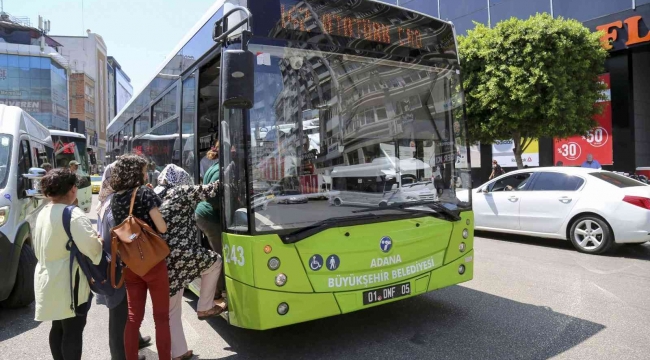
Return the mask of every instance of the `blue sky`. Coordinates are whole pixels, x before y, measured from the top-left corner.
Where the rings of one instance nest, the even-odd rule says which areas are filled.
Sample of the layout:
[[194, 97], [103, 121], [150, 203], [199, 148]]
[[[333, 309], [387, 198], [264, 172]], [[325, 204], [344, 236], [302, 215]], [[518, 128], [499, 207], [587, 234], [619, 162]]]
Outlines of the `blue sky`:
[[71, 35], [78, 36], [85, 35], [86, 28], [102, 36], [107, 45], [109, 55], [115, 57], [131, 80], [136, 92], [151, 78], [158, 67], [175, 46], [211, 6], [215, 0], [83, 0], [83, 22], [82, 19], [82, 0], [4, 0], [4, 10], [14, 16], [21, 17], [25, 16], [29, 17], [33, 26], [38, 25], [38, 14], [51, 21], [51, 35]]

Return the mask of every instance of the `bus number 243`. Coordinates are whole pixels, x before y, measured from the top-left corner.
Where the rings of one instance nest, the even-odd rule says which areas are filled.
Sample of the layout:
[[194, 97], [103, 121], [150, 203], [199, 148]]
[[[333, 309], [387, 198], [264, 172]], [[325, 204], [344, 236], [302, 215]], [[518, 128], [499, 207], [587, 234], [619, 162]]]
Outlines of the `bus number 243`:
[[224, 255], [224, 259], [226, 263], [232, 263], [239, 266], [244, 266], [245, 263], [244, 250], [242, 246], [237, 246], [233, 245], [225, 244], [223, 253]]

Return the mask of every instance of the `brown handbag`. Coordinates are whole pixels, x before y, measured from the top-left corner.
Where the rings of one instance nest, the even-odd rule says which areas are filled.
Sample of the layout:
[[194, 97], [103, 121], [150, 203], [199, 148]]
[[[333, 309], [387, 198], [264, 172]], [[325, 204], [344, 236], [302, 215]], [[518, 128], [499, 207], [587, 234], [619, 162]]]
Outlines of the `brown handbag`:
[[111, 259], [115, 259], [111, 263], [111, 281], [114, 288], [120, 288], [123, 284], [125, 276], [121, 276], [118, 284], [115, 283], [116, 261], [118, 255], [122, 262], [132, 271], [137, 275], [142, 277], [148, 273], [151, 269], [162, 261], [169, 255], [170, 251], [168, 245], [154, 229], [145, 222], [137, 218], [132, 215], [136, 194], [138, 189], [136, 188], [133, 192], [131, 199], [129, 213], [128, 217], [119, 225], [111, 229]]

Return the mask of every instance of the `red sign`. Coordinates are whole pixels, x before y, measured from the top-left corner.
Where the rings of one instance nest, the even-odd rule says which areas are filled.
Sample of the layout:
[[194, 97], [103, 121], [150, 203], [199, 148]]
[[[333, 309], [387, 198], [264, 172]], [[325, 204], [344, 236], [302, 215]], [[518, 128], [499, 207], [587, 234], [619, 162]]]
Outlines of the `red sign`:
[[60, 141], [56, 143], [55, 144], [55, 151], [58, 152], [62, 149], [61, 153], [66, 154], [74, 154], [75, 152], [75, 144], [71, 142], [72, 143], [64, 143]]
[[586, 159], [588, 154], [592, 154], [594, 159], [602, 165], [609, 165], [613, 164], [612, 137], [612, 119], [610, 81], [610, 74], [603, 74], [599, 78], [606, 86], [606, 100], [600, 104], [603, 108], [602, 113], [594, 118], [599, 125], [582, 136], [576, 136], [565, 139], [554, 139], [554, 162], [562, 161], [564, 166], [580, 166]]

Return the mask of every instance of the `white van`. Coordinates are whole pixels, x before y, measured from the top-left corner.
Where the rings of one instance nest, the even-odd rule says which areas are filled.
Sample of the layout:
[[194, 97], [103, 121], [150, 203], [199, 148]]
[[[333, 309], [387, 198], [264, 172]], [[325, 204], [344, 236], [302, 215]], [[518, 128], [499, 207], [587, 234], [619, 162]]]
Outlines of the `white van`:
[[31, 230], [38, 213], [49, 200], [28, 196], [27, 191], [33, 188], [32, 181], [23, 175], [28, 174], [31, 168], [40, 168], [45, 162], [54, 165], [54, 147], [48, 129], [18, 107], [0, 105], [0, 305], [9, 308], [25, 306], [31, 304], [34, 299], [34, 270], [37, 261], [31, 246]]

